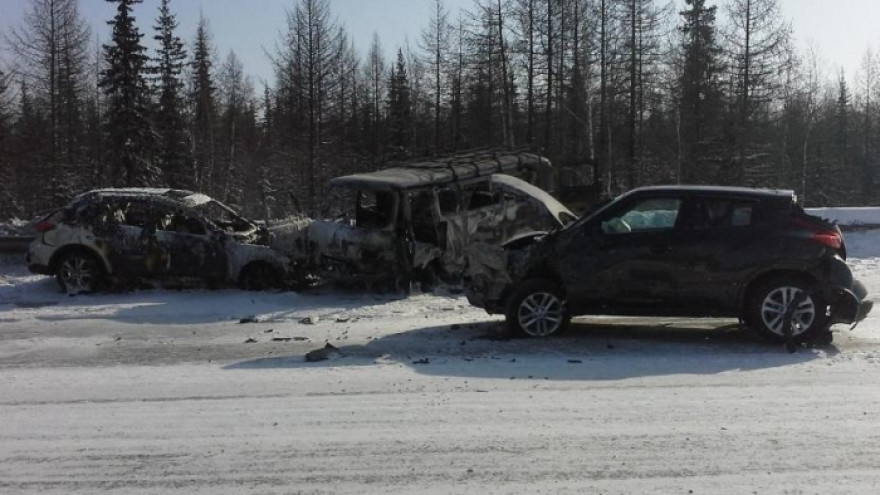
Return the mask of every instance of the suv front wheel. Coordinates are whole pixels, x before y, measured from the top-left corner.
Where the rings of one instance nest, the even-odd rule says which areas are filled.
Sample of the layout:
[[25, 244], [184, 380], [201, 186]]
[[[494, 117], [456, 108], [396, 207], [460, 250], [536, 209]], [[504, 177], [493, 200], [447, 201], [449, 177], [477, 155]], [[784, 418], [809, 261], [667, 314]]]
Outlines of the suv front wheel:
[[[781, 342], [785, 337], [786, 314], [794, 300], [799, 299], [797, 307], [793, 309], [791, 320], [791, 334], [794, 342], [806, 342], [828, 329], [827, 304], [819, 291], [813, 290], [811, 286], [795, 278], [789, 277], [782, 277], [761, 283], [753, 292], [747, 308], [747, 321], [757, 332], [770, 341]], [[799, 298], [805, 290], [807, 294]]]
[[522, 335], [530, 337], [546, 337], [564, 332], [570, 322], [570, 317], [566, 311], [564, 299], [561, 292], [555, 284], [547, 280], [536, 279], [527, 281], [514, 291], [508, 302], [505, 315], [507, 322], [511, 329]]

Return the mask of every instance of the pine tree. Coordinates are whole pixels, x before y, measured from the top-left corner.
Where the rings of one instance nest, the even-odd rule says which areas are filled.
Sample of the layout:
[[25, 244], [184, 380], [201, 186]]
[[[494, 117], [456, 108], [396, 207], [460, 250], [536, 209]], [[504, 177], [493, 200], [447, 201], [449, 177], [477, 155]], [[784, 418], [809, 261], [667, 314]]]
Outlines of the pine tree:
[[232, 50], [220, 68], [218, 77], [219, 85], [219, 104], [220, 110], [218, 136], [218, 166], [223, 168], [215, 182], [219, 198], [231, 205], [240, 205], [243, 194], [247, 158], [250, 152], [249, 146], [255, 127], [253, 104], [253, 88], [249, 80], [245, 75], [243, 66]]
[[409, 81], [403, 52], [399, 48], [396, 65], [391, 72], [389, 83], [388, 100], [389, 144], [393, 152], [404, 153], [409, 149], [412, 143], [412, 110], [410, 96]]
[[215, 96], [216, 88], [214, 84], [212, 68], [213, 49], [207, 24], [205, 18], [200, 18], [195, 39], [191, 64], [191, 90], [190, 97], [193, 110], [192, 132], [195, 167], [195, 184], [198, 189], [210, 193], [214, 192], [214, 173], [217, 167], [215, 157], [215, 141], [216, 107]]
[[0, 67], [0, 213], [0, 220], [4, 220], [21, 212], [15, 196], [14, 191], [10, 186], [13, 184], [13, 179], [11, 167], [9, 160], [9, 140], [10, 130], [8, 102], [8, 78], [4, 71]]
[[441, 147], [441, 102], [446, 89], [443, 85], [444, 68], [449, 48], [449, 36], [450, 28], [448, 22], [448, 13], [441, 0], [434, 0], [430, 22], [427, 28], [422, 31], [421, 47], [425, 54], [425, 65], [430, 67], [432, 82], [431, 87], [433, 94], [433, 148], [438, 151]]
[[48, 186], [44, 178], [38, 185], [54, 205], [66, 203], [72, 193], [83, 186], [83, 112], [90, 37], [90, 29], [78, 11], [78, 0], [30, 0], [30, 7], [20, 28], [13, 30], [9, 38], [9, 45], [16, 57], [17, 71], [28, 78], [35, 105], [44, 112], [48, 120], [43, 136], [44, 142], [39, 149], [21, 150], [35, 158], [39, 154], [49, 154], [38, 162], [39, 169], [30, 177], [48, 177]]
[[149, 119], [149, 89], [146, 79], [148, 59], [145, 48], [141, 43], [142, 35], [135, 24], [135, 19], [132, 14], [132, 7], [142, 0], [107, 0], [118, 4], [116, 17], [108, 22], [113, 28], [111, 45], [104, 45], [104, 55], [107, 66], [102, 72], [100, 84], [107, 96], [107, 114], [106, 129], [108, 162], [111, 168], [110, 184], [130, 187], [155, 185], [159, 174], [150, 161], [151, 131]]
[[738, 185], [746, 185], [753, 182], [747, 179], [747, 171], [753, 167], [750, 156], [763, 143], [755, 138], [756, 130], [768, 125], [770, 120], [767, 112], [778, 95], [779, 83], [779, 74], [783, 73], [786, 60], [785, 54], [790, 42], [791, 26], [781, 16], [778, 0], [730, 0], [728, 7], [730, 26], [727, 38], [728, 55], [735, 83], [735, 94], [733, 100], [736, 106], [737, 121], [735, 135], [736, 158], [731, 180]]
[[848, 131], [849, 121], [848, 117], [850, 102], [850, 94], [843, 70], [841, 69], [838, 81], [837, 118], [836, 126], [837, 130], [837, 153], [840, 158], [842, 168], [846, 170], [848, 163], [847, 157], [848, 149]]
[[876, 85], [878, 69], [877, 62], [873, 50], [868, 49], [862, 58], [860, 83], [862, 98], [862, 109], [861, 113], [862, 127], [861, 163], [859, 177], [861, 200], [862, 204], [870, 204], [875, 195], [875, 189], [874, 185], [875, 171], [873, 165], [876, 159], [874, 155], [874, 118], [873, 111], [875, 107]]
[[191, 160], [189, 156], [183, 97], [184, 93], [183, 71], [186, 55], [184, 44], [175, 32], [178, 27], [176, 16], [170, 12], [169, 0], [162, 0], [156, 22], [154, 39], [159, 43], [158, 51], [154, 62], [155, 90], [158, 96], [154, 117], [157, 138], [156, 161], [163, 174], [164, 182], [172, 187], [181, 188], [193, 187], [193, 173]]
[[363, 147], [370, 154], [372, 159], [376, 160], [384, 148], [383, 142], [384, 138], [383, 125], [384, 127], [383, 108], [387, 83], [385, 63], [383, 51], [378, 35], [374, 33], [372, 42], [363, 69], [364, 88], [363, 109], [363, 137], [364, 143]]
[[683, 64], [678, 76], [679, 105], [678, 109], [680, 125], [679, 138], [680, 169], [677, 175], [680, 182], [693, 183], [708, 175], [706, 169], [714, 162], [720, 161], [720, 112], [723, 102], [720, 80], [721, 66], [720, 62], [721, 50], [717, 43], [715, 27], [716, 17], [716, 7], [706, 7], [706, 0], [685, 0], [685, 4], [690, 8], [680, 12], [683, 20], [681, 27]]

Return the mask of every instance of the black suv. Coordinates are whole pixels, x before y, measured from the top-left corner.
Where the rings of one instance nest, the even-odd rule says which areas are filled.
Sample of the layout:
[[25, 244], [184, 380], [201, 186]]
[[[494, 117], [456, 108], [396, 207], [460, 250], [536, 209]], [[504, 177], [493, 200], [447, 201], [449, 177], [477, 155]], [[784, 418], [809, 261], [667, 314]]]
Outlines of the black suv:
[[494, 314], [504, 314], [511, 328], [530, 337], [545, 337], [564, 330], [572, 316], [590, 314], [722, 317], [739, 317], [765, 337], [780, 341], [785, 335], [800, 343], [826, 333], [832, 323], [855, 323], [864, 318], [873, 306], [863, 285], [854, 279], [845, 261], [846, 251], [842, 234], [836, 225], [805, 213], [791, 191], [723, 187], [667, 186], [635, 189], [562, 229], [509, 242], [493, 261], [485, 250], [469, 258], [467, 289], [469, 302]]

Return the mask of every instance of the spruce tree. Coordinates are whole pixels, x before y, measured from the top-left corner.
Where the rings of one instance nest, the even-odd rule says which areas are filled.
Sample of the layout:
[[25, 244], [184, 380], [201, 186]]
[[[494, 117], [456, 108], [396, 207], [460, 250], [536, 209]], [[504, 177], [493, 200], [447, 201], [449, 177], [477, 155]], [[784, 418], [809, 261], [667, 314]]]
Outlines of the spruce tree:
[[215, 133], [216, 111], [215, 93], [216, 89], [213, 79], [213, 49], [207, 24], [203, 17], [199, 22], [196, 35], [191, 63], [191, 92], [190, 97], [193, 110], [193, 144], [196, 178], [196, 187], [203, 191], [213, 192], [213, 175], [216, 167], [215, 158]]
[[389, 143], [393, 151], [406, 151], [411, 144], [412, 132], [412, 124], [411, 105], [408, 79], [406, 65], [402, 50], [399, 50], [396, 65], [392, 70], [389, 83], [388, 98]]
[[9, 160], [8, 139], [10, 132], [8, 118], [8, 91], [7, 76], [0, 67], [0, 221], [5, 220], [10, 216], [19, 213], [19, 208], [17, 204], [12, 190], [9, 186], [12, 182], [12, 175]]
[[699, 177], [706, 177], [705, 169], [712, 163], [721, 162], [720, 150], [721, 112], [723, 101], [720, 81], [721, 67], [720, 60], [722, 53], [716, 38], [716, 6], [706, 7], [706, 0], [684, 0], [689, 8], [681, 12], [682, 20], [681, 30], [682, 38], [683, 65], [678, 77], [680, 131], [679, 135], [680, 169], [677, 174], [680, 182], [689, 183], [698, 182]]
[[162, 0], [155, 27], [156, 33], [154, 39], [159, 42], [158, 52], [154, 62], [155, 88], [158, 98], [154, 119], [157, 137], [156, 161], [163, 175], [164, 181], [171, 187], [184, 188], [193, 186], [193, 172], [188, 151], [186, 125], [184, 118], [184, 105], [183, 101], [184, 87], [182, 76], [186, 55], [184, 44], [175, 33], [178, 23], [175, 15], [170, 12], [169, 0]]
[[104, 56], [107, 64], [101, 75], [100, 85], [107, 97], [106, 146], [111, 175], [110, 184], [130, 187], [154, 185], [159, 175], [150, 160], [151, 129], [149, 119], [149, 90], [145, 76], [148, 59], [141, 41], [142, 35], [136, 26], [132, 11], [133, 6], [142, 0], [107, 0], [118, 4], [117, 13], [113, 20], [108, 22], [112, 27], [112, 42], [104, 47]]

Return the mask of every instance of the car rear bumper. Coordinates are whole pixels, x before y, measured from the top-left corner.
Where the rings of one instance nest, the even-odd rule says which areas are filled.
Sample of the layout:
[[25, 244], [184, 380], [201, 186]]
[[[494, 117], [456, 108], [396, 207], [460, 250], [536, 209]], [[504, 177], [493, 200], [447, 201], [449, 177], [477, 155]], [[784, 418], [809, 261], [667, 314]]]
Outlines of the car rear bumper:
[[25, 260], [28, 266], [29, 271], [36, 274], [48, 275], [52, 275], [52, 271], [50, 265], [51, 258], [55, 247], [45, 244], [38, 239], [32, 241], [25, 256]]
[[830, 306], [831, 304], [831, 324], [842, 323], [854, 325], [866, 318], [869, 313], [873, 309], [874, 301], [867, 298], [868, 292], [862, 283], [858, 281], [854, 281], [851, 290], [843, 287], [835, 287], [831, 289]]
[[28, 263], [28, 269], [31, 273], [45, 275], [52, 275], [52, 270], [48, 266], [40, 264]]

